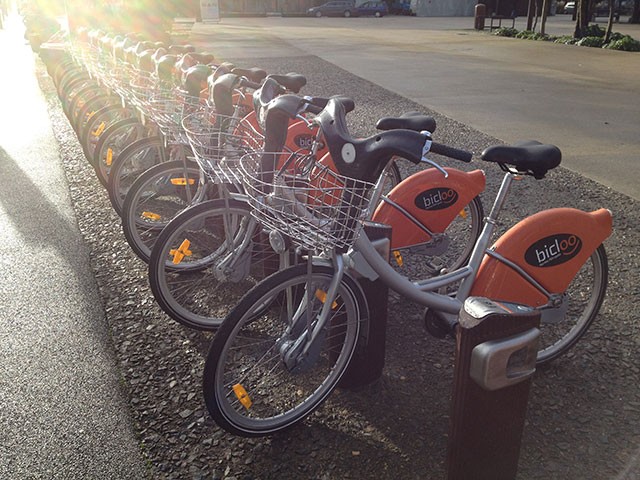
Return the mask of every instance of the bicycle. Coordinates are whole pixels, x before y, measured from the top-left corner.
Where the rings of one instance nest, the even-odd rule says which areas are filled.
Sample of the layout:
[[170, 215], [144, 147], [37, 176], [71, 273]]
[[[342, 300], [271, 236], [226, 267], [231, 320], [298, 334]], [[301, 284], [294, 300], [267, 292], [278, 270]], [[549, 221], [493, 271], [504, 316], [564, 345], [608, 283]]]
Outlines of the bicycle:
[[[218, 197], [217, 188], [208, 179], [202, 167], [192, 160], [193, 152], [189, 149], [188, 153], [184, 152], [182, 161], [161, 163], [139, 176], [135, 176], [135, 180], [127, 189], [121, 209], [123, 231], [131, 247], [142, 260], [148, 263], [152, 248], [159, 234], [168, 223], [183, 210], [196, 203]], [[215, 135], [221, 133], [220, 126], [210, 125], [202, 132], [195, 133], [190, 130], [203, 128], [202, 121], [213, 118], [221, 120], [224, 118], [229, 132], [239, 138], [243, 136], [262, 138], [260, 134], [241, 121], [246, 112], [247, 88], [255, 89], [261, 86], [254, 81], [267, 74], [262, 71], [235, 70], [249, 75], [253, 74], [253, 80], [236, 74], [225, 74], [212, 81], [212, 94], [213, 102], [216, 106], [215, 111], [207, 107], [185, 116], [183, 123], [184, 138], [190, 137], [190, 142], [199, 141], [201, 137], [209, 141], [208, 135]], [[208, 148], [209, 142], [202, 146]], [[126, 151], [122, 156], [127, 159]]]
[[[196, 149], [197, 153], [188, 151], [189, 158], [182, 171], [169, 161], [164, 167], [153, 167], [153, 173], [149, 172], [139, 176], [127, 189], [121, 211], [123, 231], [131, 247], [142, 260], [148, 263], [152, 248], [160, 232], [176, 215], [189, 206], [202, 201], [220, 197], [220, 188], [206, 172], [212, 173], [211, 162], [216, 163], [218, 159], [217, 151], [211, 149], [211, 139], [220, 133], [228, 134], [223, 140], [229, 145], [233, 134], [236, 140], [246, 137], [243, 141], [261, 145], [262, 137], [254, 113], [247, 113], [247, 105], [252, 100], [249, 91], [259, 89], [266, 73], [258, 68], [244, 69], [233, 67], [232, 73], [224, 73], [219, 76], [213, 75], [208, 78], [210, 92], [208, 102], [215, 104], [215, 114], [208, 106], [183, 118], [184, 136], [189, 138], [192, 149]], [[303, 76], [296, 74], [271, 75], [266, 83], [275, 82], [288, 91], [299, 91], [307, 81]], [[113, 178], [115, 184], [120, 177], [116, 163]], [[200, 168], [192, 159], [194, 154], [200, 160]], [[125, 163], [127, 156], [126, 151], [122, 156]], [[215, 153], [212, 158], [204, 158], [211, 153]], [[202, 171], [197, 175], [199, 167]]]
[[[270, 249], [266, 238], [251, 218], [251, 213], [244, 191], [236, 188], [229, 200], [207, 202], [206, 206], [191, 207], [178, 216], [165, 227], [155, 241], [149, 263], [149, 281], [156, 301], [167, 314], [177, 321], [192, 328], [215, 330], [226, 315], [230, 300], [238, 297], [259, 279], [278, 268], [280, 260]], [[258, 104], [269, 111], [266, 121], [277, 127], [271, 131], [271, 139], [264, 142], [277, 151], [312, 151], [311, 155], [325, 156], [326, 147], [321, 139], [313, 139], [316, 135], [303, 117], [296, 118], [309, 105], [306, 100], [301, 103], [298, 97], [285, 95], [271, 102], [274, 93], [268, 93]], [[212, 152], [207, 151], [211, 135], [206, 130], [192, 137], [192, 146], [202, 168], [221, 185], [238, 184], [237, 164], [224, 162], [220, 166], [232, 171], [218, 172], [217, 157], [207, 158]], [[388, 118], [381, 121], [380, 128], [390, 128], [399, 123], [416, 128], [435, 125], [432, 118], [413, 114], [405, 118]], [[235, 224], [244, 229], [241, 233], [233, 234], [232, 230], [219, 228], [229, 208], [233, 208]], [[385, 174], [385, 185], [399, 183], [399, 173], [396, 164], [391, 162]], [[174, 259], [175, 252], [181, 252], [185, 241], [191, 254]], [[326, 104], [326, 99], [309, 99], [310, 103]], [[266, 81], [262, 88], [269, 90], [269, 85]], [[238, 245], [240, 238], [248, 240]], [[261, 268], [268, 263], [266, 270]]]
[[[352, 176], [338, 176], [324, 186], [308, 174], [291, 178], [276, 170], [265, 175], [259, 165], [263, 158], [249, 157], [240, 162], [248, 185], [258, 185], [249, 191], [255, 217], [270, 228], [274, 248], [286, 238], [308, 252], [306, 264], [297, 265], [271, 275], [248, 292], [230, 313], [214, 336], [205, 364], [202, 387], [207, 408], [218, 425], [232, 434], [251, 436], [274, 434], [295, 424], [317, 408], [334, 389], [368, 335], [368, 304], [356, 280], [359, 275], [372, 280], [378, 278], [387, 286], [409, 300], [424, 306], [443, 331], [452, 331], [465, 298], [479, 296], [533, 306], [541, 311], [541, 339], [537, 364], [547, 363], [566, 352], [582, 337], [598, 313], [606, 291], [608, 267], [603, 241], [611, 234], [612, 213], [604, 208], [590, 213], [568, 208], [547, 209], [517, 223], [491, 246], [492, 234], [513, 182], [528, 175], [541, 180], [548, 171], [560, 165], [561, 153], [557, 147], [532, 141], [506, 146], [493, 146], [482, 152], [481, 160], [497, 164], [505, 171], [499, 191], [466, 264], [431, 278], [411, 281], [395, 270], [379, 252], [389, 252], [389, 241], [370, 241], [361, 224], [373, 204], [369, 193], [376, 190], [366, 179], [354, 178], [359, 166], [370, 159], [369, 170], [383, 162], [385, 148], [415, 163], [421, 161], [430, 152], [469, 162], [473, 155], [433, 142], [429, 134], [395, 130], [362, 141], [351, 138], [343, 123], [344, 111], [339, 101], [333, 101], [316, 117], [332, 152], [352, 152]], [[323, 169], [312, 158], [306, 173]], [[450, 285], [458, 285], [454, 293], [441, 292]], [[446, 171], [434, 162], [433, 166], [444, 176]], [[332, 202], [314, 201], [325, 196]], [[405, 188], [402, 181], [395, 190]]]
[[[192, 157], [191, 150], [182, 126], [182, 120], [190, 114], [215, 102], [213, 94], [209, 95], [210, 83], [225, 75], [228, 67], [222, 66], [214, 67], [203, 64], [196, 64], [187, 68], [181, 75], [181, 87], [165, 90], [161, 89], [149, 97], [148, 89], [142, 88], [147, 97], [142, 93], [135, 93], [137, 106], [143, 113], [143, 118], [150, 118], [159, 131], [159, 135], [141, 139], [133, 143], [123, 150], [113, 162], [109, 170], [107, 188], [112, 205], [119, 215], [123, 216], [123, 205], [128, 191], [137, 178], [148, 168], [159, 163], [175, 160], [181, 160], [185, 162]], [[245, 94], [243, 87], [234, 92], [229, 90], [227, 111], [226, 115], [241, 114], [247, 111], [251, 96]], [[232, 71], [244, 76], [255, 85], [266, 77], [266, 72], [260, 68], [242, 69], [234, 67]], [[191, 62], [204, 61], [209, 54], [190, 54]], [[136, 87], [135, 92], [141, 90]]]
[[[209, 330], [217, 328], [226, 313], [226, 306], [231, 298], [236, 298], [258, 279], [264, 277], [264, 267], [269, 273], [278, 267], [278, 255], [271, 252], [266, 239], [251, 216], [237, 173], [237, 160], [243, 153], [263, 149], [263, 141], [277, 150], [291, 151], [300, 150], [300, 137], [313, 138], [307, 127], [299, 121], [291, 122], [287, 118], [281, 132], [263, 140], [262, 127], [256, 123], [260, 115], [250, 114], [240, 120], [218, 113], [213, 114], [202, 110], [185, 118], [185, 128], [196, 159], [212, 185], [216, 186], [218, 198], [193, 205], [179, 214], [161, 229], [153, 244], [149, 261], [149, 281], [155, 300], [170, 317], [191, 328]], [[269, 103], [275, 96], [282, 93], [282, 83], [289, 89], [300, 89], [302, 77], [294, 76], [269, 76], [256, 93], [258, 110]], [[232, 77], [220, 78], [223, 83]], [[278, 112], [277, 106], [270, 111]]]

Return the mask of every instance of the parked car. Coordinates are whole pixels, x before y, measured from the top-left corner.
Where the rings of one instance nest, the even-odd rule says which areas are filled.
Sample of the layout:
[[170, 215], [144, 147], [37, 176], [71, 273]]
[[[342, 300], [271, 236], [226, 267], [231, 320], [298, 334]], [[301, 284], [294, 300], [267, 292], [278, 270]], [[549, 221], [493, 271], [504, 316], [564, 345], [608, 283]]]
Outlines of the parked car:
[[574, 1], [570, 1], [566, 3], [564, 7], [564, 13], [567, 14], [573, 14], [575, 10], [575, 6], [576, 6]]
[[415, 16], [415, 13], [411, 9], [411, 5], [409, 1], [400, 0], [396, 0], [390, 5], [389, 13], [395, 15], [402, 15]]
[[363, 16], [370, 16], [381, 17], [389, 13], [388, 7], [386, 3], [382, 1], [376, 0], [371, 0], [362, 4], [357, 7], [358, 11], [358, 15]]
[[[597, 17], [608, 17], [610, 12], [609, 5], [608, 1], [604, 1], [596, 4], [592, 16], [592, 21], [595, 21]], [[621, 9], [621, 5], [616, 1], [614, 4], [614, 21], [620, 22]]]
[[320, 17], [325, 16], [340, 16], [349, 17], [358, 15], [358, 10], [355, 6], [354, 2], [342, 0], [334, 0], [318, 6], [308, 9], [307, 14], [310, 16]]

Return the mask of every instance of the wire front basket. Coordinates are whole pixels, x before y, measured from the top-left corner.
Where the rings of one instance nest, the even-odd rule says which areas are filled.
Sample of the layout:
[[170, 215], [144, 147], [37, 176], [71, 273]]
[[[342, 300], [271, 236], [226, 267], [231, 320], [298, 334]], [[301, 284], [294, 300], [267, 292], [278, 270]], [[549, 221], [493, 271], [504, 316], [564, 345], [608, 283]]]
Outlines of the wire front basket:
[[276, 230], [289, 237], [294, 244], [310, 251], [325, 252], [334, 248], [340, 250], [348, 249], [356, 239], [362, 226], [362, 220], [368, 218], [371, 192], [373, 184], [340, 175], [330, 169], [328, 165], [307, 153], [268, 153], [260, 152], [244, 156], [240, 162], [245, 191], [253, 208], [252, 215], [268, 230]]
[[147, 116], [150, 112], [149, 103], [152, 98], [160, 92], [160, 84], [158, 78], [153, 74], [148, 72], [138, 71], [129, 82], [128, 100], [135, 106], [142, 110]]
[[182, 122], [183, 128], [195, 157], [200, 167], [210, 179], [216, 183], [228, 183], [241, 184], [241, 178], [239, 170], [239, 161], [241, 156], [263, 150], [264, 136], [254, 126], [250, 120], [251, 117], [239, 118], [217, 114], [212, 109], [203, 108], [185, 117]]
[[188, 115], [196, 111], [202, 107], [200, 98], [188, 95], [184, 90], [178, 89], [174, 89], [167, 91], [160, 91], [150, 97], [149, 104], [149, 114], [152, 119], [159, 127], [162, 133], [181, 143], [188, 144], [187, 139], [183, 136], [182, 120]]

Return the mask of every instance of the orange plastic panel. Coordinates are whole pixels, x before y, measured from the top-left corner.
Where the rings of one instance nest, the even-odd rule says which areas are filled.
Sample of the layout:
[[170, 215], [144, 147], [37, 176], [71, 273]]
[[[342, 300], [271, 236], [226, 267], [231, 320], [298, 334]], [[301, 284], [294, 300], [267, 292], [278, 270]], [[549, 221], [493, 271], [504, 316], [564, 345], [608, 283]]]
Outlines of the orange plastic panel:
[[[540, 212], [521, 221], [504, 234], [491, 249], [519, 266], [551, 293], [563, 293], [576, 274], [592, 253], [612, 233], [612, 218], [610, 210], [602, 209], [592, 212], [586, 212], [569, 208], [558, 208]], [[489, 256], [484, 257], [472, 290], [471, 295], [535, 306], [545, 305], [548, 299], [514, 270], [503, 263]]]
[[[419, 172], [405, 179], [389, 193], [388, 198], [408, 212], [412, 217], [433, 232], [442, 233], [470, 201], [484, 190], [485, 184], [484, 172], [477, 170], [468, 172], [447, 168], [448, 175], [447, 179], [439, 170], [431, 168]], [[386, 202], [382, 202], [375, 211], [373, 221], [392, 226], [392, 250], [426, 242], [430, 240], [430, 236], [420, 228], [402, 212]]]

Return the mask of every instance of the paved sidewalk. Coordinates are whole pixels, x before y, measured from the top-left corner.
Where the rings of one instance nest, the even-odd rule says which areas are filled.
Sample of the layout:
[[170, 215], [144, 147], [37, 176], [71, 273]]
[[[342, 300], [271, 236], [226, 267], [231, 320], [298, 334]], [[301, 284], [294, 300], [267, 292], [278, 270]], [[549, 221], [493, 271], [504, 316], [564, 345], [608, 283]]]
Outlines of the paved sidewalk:
[[[219, 24], [194, 24], [191, 39], [200, 48], [209, 50], [222, 59], [247, 59], [260, 65], [259, 58], [315, 56], [474, 129], [509, 143], [524, 139], [534, 139], [558, 145], [563, 153], [563, 166], [636, 199], [640, 199], [640, 165], [638, 161], [640, 116], [637, 109], [640, 104], [640, 54], [499, 37], [473, 30], [473, 17], [388, 17], [379, 18], [223, 18]], [[547, 32], [551, 34], [570, 34], [575, 26], [567, 14], [548, 18]], [[613, 29], [640, 39], [640, 25], [619, 24]], [[516, 28], [523, 30], [527, 19], [517, 18]], [[334, 93], [354, 95], [343, 89]], [[312, 93], [311, 81], [305, 91]]]
[[69, 189], [59, 161], [58, 145], [53, 137], [44, 99], [37, 84], [34, 55], [22, 39], [20, 19], [9, 17], [0, 33], [0, 46], [5, 67], [0, 79], [0, 243], [3, 249], [0, 258], [0, 446], [0, 479], [44, 478], [85, 479], [143, 479], [149, 475], [135, 436], [116, 366], [113, 349], [86, 248], [78, 230], [69, 197]]

